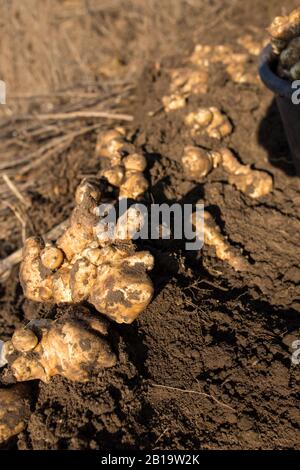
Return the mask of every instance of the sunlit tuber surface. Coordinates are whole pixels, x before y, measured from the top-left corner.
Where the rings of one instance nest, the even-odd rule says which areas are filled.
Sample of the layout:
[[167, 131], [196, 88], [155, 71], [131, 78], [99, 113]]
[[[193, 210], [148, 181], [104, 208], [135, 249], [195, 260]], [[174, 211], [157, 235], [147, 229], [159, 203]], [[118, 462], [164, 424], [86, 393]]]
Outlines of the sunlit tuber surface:
[[143, 174], [147, 165], [144, 155], [135, 152], [129, 153], [126, 147], [128, 143], [126, 140], [125, 131], [116, 129], [115, 131], [106, 131], [99, 134], [96, 147], [96, 152], [99, 157], [107, 160], [106, 168], [102, 172], [102, 176], [113, 186], [119, 188], [119, 197], [136, 200], [147, 191], [149, 184]]
[[186, 97], [183, 95], [179, 93], [174, 93], [170, 95], [163, 96], [162, 101], [164, 109], [166, 112], [175, 111], [173, 110], [184, 108], [186, 104]]
[[[149, 252], [143, 252], [146, 256], [142, 257], [136, 251], [131, 239], [139, 228], [140, 222], [139, 216], [129, 208], [118, 221], [112, 235], [102, 230], [101, 219], [97, 212], [97, 207], [101, 198], [101, 187], [94, 181], [84, 180], [77, 189], [75, 197], [76, 205], [70, 220], [70, 225], [56, 243], [57, 246], [45, 247], [43, 240], [38, 237], [31, 237], [25, 243], [20, 271], [20, 280], [26, 297], [39, 302], [64, 303], [77, 303], [86, 300], [94, 305], [98, 311], [121, 323], [131, 323], [141, 313], [151, 300], [153, 293], [153, 285], [146, 272], [153, 268], [153, 259]], [[143, 169], [146, 164], [143, 156], [136, 154], [128, 156], [124, 163], [125, 170], [131, 173], [127, 181], [132, 186], [131, 191], [135, 195], [136, 186], [133, 182], [142, 177], [139, 169]], [[61, 256], [57, 264], [57, 252], [62, 253], [63, 261], [61, 265]], [[51, 256], [46, 255], [48, 249]]]
[[208, 151], [199, 147], [191, 146], [186, 146], [183, 151], [182, 162], [186, 175], [191, 179], [196, 181], [208, 175], [220, 162], [221, 157], [219, 152]]
[[103, 318], [92, 316], [87, 308], [81, 307], [74, 313], [73, 317], [65, 316], [56, 321], [45, 319], [31, 321], [25, 328], [16, 330], [11, 340], [5, 344], [8, 345], [6, 354], [7, 368], [6, 372], [11, 374], [14, 380], [20, 382], [39, 379], [45, 382], [49, 381], [52, 376], [60, 375], [70, 380], [83, 382], [88, 380], [92, 372], [100, 369], [114, 366], [116, 362], [116, 356], [112, 351], [106, 338], [107, 332], [107, 323]]
[[236, 187], [240, 191], [253, 198], [263, 197], [272, 191], [273, 187], [273, 179], [268, 173], [261, 170], [252, 169], [249, 165], [245, 165], [239, 162], [235, 155], [227, 148], [220, 149], [219, 151], [209, 151], [199, 147], [188, 146], [183, 149], [182, 163], [187, 177], [195, 181], [200, 180], [211, 172], [215, 167], [222, 166], [228, 175], [228, 182]]
[[210, 107], [208, 108], [199, 108], [196, 112], [192, 112], [188, 114], [185, 118], [185, 124], [192, 129], [191, 130], [192, 135], [206, 133], [209, 137], [214, 138], [219, 140], [232, 133], [232, 126], [229, 120], [226, 115], [222, 113], [215, 107]]
[[170, 73], [171, 80], [170, 87], [170, 95], [163, 96], [162, 101], [165, 111], [169, 112], [173, 110], [183, 108], [186, 103], [186, 99], [193, 94], [205, 94], [208, 90], [208, 86], [209, 76], [207, 71], [198, 67], [187, 66], [176, 69], [172, 69]]
[[[235, 271], [244, 271], [248, 269], [248, 262], [242, 255], [239, 249], [232, 246], [224, 236], [223, 236], [219, 227], [210, 213], [206, 210], [204, 210], [204, 244], [214, 247], [216, 255], [216, 257], [230, 265]], [[192, 214], [192, 222], [195, 228], [199, 224], [198, 217], [201, 217], [201, 214], [196, 212]]]
[[253, 198], [263, 197], [272, 191], [273, 187], [273, 179], [266, 171], [251, 169], [249, 165], [245, 165], [239, 162], [233, 153], [229, 149], [225, 148], [220, 150], [222, 166], [228, 174], [228, 182], [233, 185], [240, 191]]
[[200, 44], [196, 45], [194, 51], [190, 57], [190, 62], [203, 68], [209, 69], [210, 64], [219, 63], [223, 64], [232, 81], [236, 83], [259, 83], [259, 79], [257, 74], [249, 71], [249, 65], [251, 62], [251, 55], [256, 56], [259, 48], [262, 48], [263, 43], [260, 44], [249, 35], [241, 38], [236, 42], [248, 51], [246, 52], [235, 52], [232, 46], [228, 45], [218, 45], [214, 46], [210, 45], [204, 45]]
[[7, 441], [12, 437], [23, 431], [26, 427], [30, 414], [30, 402], [31, 388], [26, 384], [16, 384], [6, 388], [0, 388], [0, 442], [1, 444]]
[[289, 15], [276, 17], [273, 21], [268, 29], [271, 39], [274, 54], [278, 57], [277, 73], [282, 78], [292, 80], [296, 80], [300, 78], [300, 8], [296, 8]]

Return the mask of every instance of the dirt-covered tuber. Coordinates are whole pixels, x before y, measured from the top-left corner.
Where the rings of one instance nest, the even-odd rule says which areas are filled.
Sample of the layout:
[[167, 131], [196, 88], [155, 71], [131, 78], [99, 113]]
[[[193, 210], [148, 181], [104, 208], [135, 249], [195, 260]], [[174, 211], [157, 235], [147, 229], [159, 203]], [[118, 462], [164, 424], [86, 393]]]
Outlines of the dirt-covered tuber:
[[208, 175], [213, 169], [219, 165], [221, 157], [219, 152], [209, 151], [204, 149], [200, 147], [190, 146], [186, 146], [183, 151], [182, 162], [184, 169], [185, 173], [188, 178], [196, 181]]
[[6, 354], [7, 372], [11, 374], [14, 380], [20, 382], [39, 379], [45, 382], [49, 381], [52, 376], [60, 375], [70, 380], [83, 382], [88, 380], [92, 371], [96, 371], [102, 368], [113, 367], [116, 363], [116, 356], [112, 351], [106, 338], [107, 332], [107, 323], [104, 319], [91, 315], [88, 309], [81, 307], [71, 317], [66, 315], [56, 321], [45, 319], [32, 321], [24, 328], [15, 331], [11, 340], [7, 344]]
[[289, 15], [276, 17], [271, 24], [268, 29], [271, 39], [274, 54], [278, 57], [277, 73], [281, 78], [285, 78], [291, 80], [296, 80], [300, 78], [300, 8], [296, 8]]
[[187, 177], [195, 181], [201, 179], [209, 174], [215, 167], [222, 166], [228, 176], [228, 182], [236, 187], [240, 191], [253, 198], [263, 197], [273, 190], [273, 181], [271, 176], [265, 171], [252, 169], [249, 165], [245, 165], [240, 163], [232, 151], [227, 148], [220, 149], [219, 151], [209, 151], [199, 147], [187, 146], [184, 150], [182, 158], [182, 163]]
[[[204, 210], [203, 219], [204, 217], [204, 244], [214, 247], [215, 251], [216, 257], [230, 265], [235, 271], [244, 271], [248, 269], [248, 262], [242, 255], [240, 250], [232, 246], [221, 232], [221, 230], [210, 213], [206, 210]], [[196, 218], [201, 217], [201, 213], [196, 212], [192, 214], [192, 222], [195, 227], [199, 226], [199, 220]]]
[[264, 171], [252, 169], [249, 165], [245, 165], [239, 162], [231, 150], [225, 148], [220, 150], [222, 165], [228, 176], [229, 183], [235, 186], [240, 191], [253, 198], [263, 197], [272, 191], [273, 187], [273, 180], [270, 174]]
[[28, 384], [16, 384], [6, 388], [0, 388], [0, 444], [6, 442], [12, 437], [20, 433], [26, 428], [27, 422], [30, 416], [30, 399], [31, 389]]
[[[97, 207], [101, 197], [101, 189], [97, 182], [84, 180], [77, 189], [75, 198], [76, 206], [70, 219], [70, 225], [56, 243], [50, 247], [45, 247], [43, 240], [38, 237], [31, 237], [25, 243], [20, 271], [20, 278], [26, 298], [40, 302], [63, 303], [78, 303], [85, 300], [91, 303], [102, 313], [120, 323], [131, 323], [144, 309], [151, 300], [153, 293], [152, 283], [146, 272], [153, 268], [153, 257], [147, 252], [137, 253], [131, 239], [138, 229], [140, 222], [139, 216], [130, 208], [118, 220], [112, 234], [102, 230], [101, 217], [97, 213]], [[145, 168], [145, 161], [136, 154], [127, 156], [124, 165], [127, 171], [131, 171], [132, 193], [135, 189], [133, 179], [139, 177], [141, 169]], [[62, 254], [63, 261], [61, 265], [61, 256], [57, 256], [58, 252]]]
[[119, 197], [135, 200], [148, 190], [149, 184], [143, 174], [147, 165], [144, 155], [134, 152], [128, 152], [128, 148], [126, 148], [127, 141], [123, 130], [116, 130], [112, 131], [107, 131], [100, 134], [97, 141], [96, 150], [97, 155], [107, 160], [105, 167], [101, 174], [112, 186], [119, 188]]
[[246, 52], [235, 52], [234, 48], [230, 45], [207, 45], [197, 44], [189, 60], [193, 64], [208, 70], [211, 64], [219, 63], [224, 65], [226, 71], [234, 83], [259, 83], [258, 77], [257, 73], [253, 73], [252, 66], [251, 55], [257, 55], [257, 51], [259, 47], [259, 43], [255, 42], [250, 35], [238, 39], [238, 44], [248, 51]]
[[232, 126], [227, 116], [215, 107], [210, 107], [208, 108], [199, 108], [196, 112], [192, 112], [188, 114], [185, 118], [185, 124], [192, 129], [191, 130], [192, 135], [196, 135], [200, 133], [206, 133], [209, 137], [214, 138], [220, 140], [232, 132]]
[[206, 70], [193, 66], [194, 67], [189, 66], [176, 69], [172, 69], [170, 72], [171, 81], [170, 86], [170, 94], [163, 97], [162, 101], [165, 111], [167, 112], [184, 107], [189, 96], [195, 94], [205, 94], [208, 89], [208, 84], [209, 76]]

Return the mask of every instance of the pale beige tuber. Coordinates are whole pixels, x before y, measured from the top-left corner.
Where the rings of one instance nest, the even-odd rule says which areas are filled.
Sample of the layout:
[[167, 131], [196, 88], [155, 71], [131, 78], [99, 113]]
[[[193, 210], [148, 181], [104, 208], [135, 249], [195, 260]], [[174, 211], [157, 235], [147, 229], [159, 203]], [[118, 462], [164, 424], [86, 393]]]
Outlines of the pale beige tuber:
[[228, 176], [228, 182], [236, 187], [240, 191], [253, 198], [263, 197], [272, 191], [273, 187], [273, 179], [266, 171], [252, 169], [249, 165], [245, 165], [239, 162], [233, 152], [226, 148], [221, 149], [218, 151], [209, 151], [198, 147], [186, 146], [183, 151], [182, 162], [186, 176], [195, 181], [200, 180], [211, 172], [215, 167], [222, 166]]
[[172, 69], [170, 72], [171, 83], [170, 84], [170, 95], [167, 95], [162, 98], [162, 102], [165, 110], [167, 112], [184, 107], [189, 96], [195, 94], [205, 94], [208, 89], [209, 74], [206, 70], [196, 67], [186, 66], [188, 67], [181, 67], [177, 69]]
[[7, 364], [7, 370], [16, 381], [20, 382], [38, 379], [48, 383], [52, 376], [60, 375], [70, 380], [84, 382], [90, 378], [91, 373], [103, 368], [113, 367], [116, 363], [116, 356], [112, 351], [106, 338], [108, 325], [104, 319], [91, 315], [88, 309], [82, 307], [74, 313], [73, 318], [65, 316], [56, 321], [45, 319], [31, 321], [25, 328], [16, 330], [13, 335], [11, 341], [5, 342], [5, 357]]
[[199, 108], [196, 112], [192, 112], [188, 114], [185, 118], [185, 123], [191, 130], [191, 134], [194, 135], [205, 133], [210, 137], [220, 140], [232, 133], [232, 126], [227, 116], [215, 107], [210, 107], [208, 108]]
[[235, 52], [233, 47], [230, 45], [204, 45], [200, 44], [196, 45], [194, 51], [189, 59], [191, 63], [199, 67], [209, 69], [210, 64], [220, 63], [224, 65], [227, 72], [232, 81], [236, 83], [250, 83], [257, 84], [259, 81], [257, 73], [253, 73], [252, 68], [250, 71], [251, 61], [251, 55], [257, 55], [259, 44], [249, 35], [238, 39], [238, 44], [248, 51], [246, 52]]
[[99, 134], [96, 147], [96, 152], [99, 157], [107, 159], [107, 168], [104, 169], [101, 174], [112, 186], [119, 188], [119, 198], [137, 199], [147, 191], [149, 184], [143, 173], [146, 169], [147, 163], [144, 155], [134, 152], [128, 154], [125, 149], [127, 143], [124, 131], [119, 129], [112, 131], [107, 131]]
[[31, 388], [26, 384], [16, 384], [6, 388], [0, 388], [0, 444], [1, 444], [7, 441], [12, 437], [20, 433], [26, 428], [28, 420], [30, 416], [30, 400]]
[[182, 162], [186, 176], [191, 179], [196, 181], [206, 176], [215, 168], [220, 164], [221, 157], [219, 152], [209, 151], [199, 147], [191, 146], [186, 146], [183, 151]]
[[228, 176], [229, 183], [235, 186], [240, 191], [253, 198], [263, 197], [272, 191], [273, 187], [273, 179], [267, 172], [253, 169], [248, 165], [241, 164], [230, 150], [225, 148], [220, 150], [222, 165]]
[[[222, 234], [220, 229], [212, 216], [207, 210], [204, 210], [203, 219], [204, 217], [204, 244], [214, 247], [215, 251], [216, 257], [230, 265], [235, 271], [246, 271], [249, 267], [248, 261], [243, 257], [240, 250], [232, 246], [228, 241]], [[192, 222], [194, 227], [199, 226], [199, 222], [198, 218], [202, 217], [201, 213], [196, 212], [192, 214]]]
[[271, 39], [274, 54], [278, 57], [277, 73], [281, 78], [285, 78], [291, 80], [296, 80], [300, 78], [300, 8], [297, 8], [288, 15], [284, 16], [279, 16], [275, 18], [268, 29]]
[[[54, 245], [45, 247], [43, 240], [37, 237], [29, 238], [25, 243], [20, 271], [20, 278], [26, 298], [40, 302], [63, 303], [77, 303], [86, 300], [95, 306], [98, 311], [121, 323], [131, 323], [145, 308], [151, 300], [153, 293], [153, 285], [146, 272], [153, 268], [153, 256], [148, 252], [136, 252], [131, 239], [140, 227], [140, 217], [130, 208], [119, 219], [112, 233], [106, 231], [106, 225], [97, 213], [97, 207], [101, 198], [101, 187], [94, 181], [84, 180], [76, 191], [76, 205], [70, 220], [70, 225]], [[137, 176], [135, 172], [144, 167], [139, 158], [129, 156], [124, 165], [133, 172], [130, 177]], [[61, 255], [64, 260], [61, 264]]]

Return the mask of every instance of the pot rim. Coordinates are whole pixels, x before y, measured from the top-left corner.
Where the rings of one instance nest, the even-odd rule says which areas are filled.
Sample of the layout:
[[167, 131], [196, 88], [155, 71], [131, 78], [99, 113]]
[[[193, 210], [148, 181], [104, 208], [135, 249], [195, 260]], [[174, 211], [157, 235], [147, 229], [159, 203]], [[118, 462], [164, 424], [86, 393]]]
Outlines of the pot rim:
[[292, 83], [277, 76], [272, 69], [272, 63], [274, 64], [275, 59], [272, 50], [272, 45], [268, 44], [262, 51], [259, 60], [259, 66], [258, 68], [260, 77], [264, 84], [272, 91], [277, 95], [285, 97], [290, 99], [296, 88], [292, 88]]

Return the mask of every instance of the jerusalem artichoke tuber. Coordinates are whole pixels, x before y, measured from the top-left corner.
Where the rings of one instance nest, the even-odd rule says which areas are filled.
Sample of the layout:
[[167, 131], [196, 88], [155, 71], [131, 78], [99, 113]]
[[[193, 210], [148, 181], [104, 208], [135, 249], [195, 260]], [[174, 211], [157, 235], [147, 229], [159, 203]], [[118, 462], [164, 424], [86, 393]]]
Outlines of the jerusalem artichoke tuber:
[[99, 135], [96, 148], [97, 153], [100, 157], [104, 157], [109, 160], [108, 168], [103, 169], [102, 175], [111, 185], [119, 188], [119, 198], [136, 199], [145, 192], [146, 192], [149, 186], [148, 182], [142, 172], [146, 169], [146, 158], [141, 154], [133, 152], [134, 153], [121, 152], [121, 150], [126, 144], [125, 134], [120, 131], [108, 131]]
[[196, 181], [204, 177], [215, 167], [222, 166], [228, 175], [228, 182], [233, 185], [240, 191], [253, 198], [258, 198], [266, 195], [273, 190], [273, 182], [272, 178], [268, 173], [261, 170], [252, 169], [249, 165], [245, 165], [239, 162], [233, 153], [227, 148], [220, 149], [219, 151], [208, 151], [199, 147], [187, 146], [184, 150], [182, 158], [182, 162], [186, 175], [191, 179]]
[[291, 80], [296, 80], [300, 78], [300, 8], [296, 8], [289, 15], [276, 17], [271, 24], [268, 29], [267, 29], [270, 35], [274, 54], [278, 57], [277, 73], [281, 78], [285, 78]]
[[[211, 246], [215, 248], [216, 257], [223, 261], [227, 263], [236, 271], [244, 271], [248, 269], [248, 264], [247, 260], [243, 257], [238, 249], [230, 245], [226, 238], [222, 234], [220, 229], [211, 215], [206, 209], [203, 214], [204, 220], [204, 244]], [[201, 217], [200, 213], [196, 212], [192, 214], [192, 222], [195, 228], [199, 222], [196, 218]]]
[[7, 388], [0, 388], [0, 443], [3, 443], [23, 431], [26, 427], [30, 414], [30, 396], [31, 390], [28, 384], [16, 384]]
[[185, 124], [191, 128], [192, 135], [205, 132], [209, 137], [218, 139], [219, 140], [228, 135], [232, 132], [232, 126], [229, 120], [226, 115], [221, 113], [216, 107], [211, 107], [207, 108], [199, 108], [196, 112], [192, 112], [187, 115], [185, 119]]
[[188, 67], [183, 67], [176, 69], [172, 69], [170, 73], [171, 78], [170, 89], [170, 95], [167, 95], [162, 98], [162, 102], [165, 110], [167, 112], [184, 107], [186, 103], [186, 99], [193, 94], [203, 94], [207, 92], [208, 88], [208, 82], [209, 76], [206, 70], [190, 66]]
[[88, 380], [92, 371], [96, 371], [100, 368], [113, 367], [116, 362], [116, 355], [112, 353], [106, 338], [107, 332], [107, 324], [103, 318], [93, 316], [82, 306], [72, 317], [66, 316], [54, 321], [45, 319], [32, 321], [24, 328], [15, 331], [6, 354], [7, 368], [17, 382], [39, 379], [47, 383], [55, 375], [60, 375], [70, 380], [83, 382]]
[[[65, 232], [57, 241], [57, 246], [45, 247], [43, 241], [37, 237], [29, 238], [25, 243], [20, 272], [20, 279], [26, 297], [32, 300], [56, 303], [76, 303], [86, 300], [93, 304], [100, 312], [112, 318], [116, 321], [131, 323], [144, 309], [151, 300], [153, 293], [153, 287], [150, 279], [145, 272], [150, 269], [149, 259], [153, 261], [152, 256], [148, 253], [147, 263], [142, 259], [135, 263], [138, 255], [131, 240], [139, 227], [140, 221], [138, 214], [129, 209], [118, 221], [111, 237], [101, 237], [102, 232], [98, 230], [98, 225], [101, 219], [97, 214], [97, 203], [99, 203], [101, 191], [95, 181], [83, 180], [76, 192], [76, 206], [71, 217], [70, 225]], [[138, 155], [126, 157], [125, 166], [130, 169], [132, 179], [141, 177], [138, 169], [145, 168], [145, 161]], [[63, 263], [58, 267], [58, 263], [53, 263], [53, 253], [62, 253]], [[132, 181], [132, 189], [128, 188], [134, 193], [135, 187]], [[47, 257], [47, 249], [52, 256]]]

